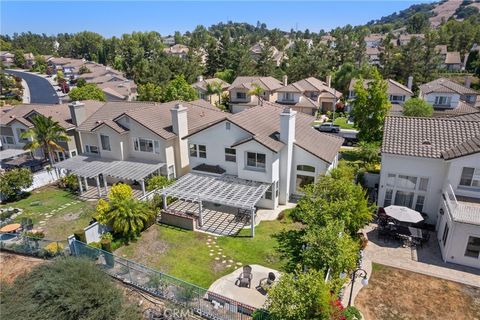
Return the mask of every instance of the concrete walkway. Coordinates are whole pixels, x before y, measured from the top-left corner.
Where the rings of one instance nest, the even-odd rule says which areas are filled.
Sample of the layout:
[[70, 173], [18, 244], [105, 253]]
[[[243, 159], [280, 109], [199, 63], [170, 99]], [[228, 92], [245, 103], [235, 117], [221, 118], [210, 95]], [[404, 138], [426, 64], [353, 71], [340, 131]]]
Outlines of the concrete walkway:
[[421, 248], [409, 247], [404, 248], [401, 243], [393, 240], [386, 241], [378, 238], [375, 224], [371, 224], [365, 228], [364, 232], [369, 240], [368, 244], [365, 250], [364, 260], [423, 274], [440, 278], [473, 286], [480, 287], [480, 269], [467, 267], [450, 263], [446, 263], [442, 260], [437, 238], [435, 233], [432, 233], [429, 242]]
[[27, 83], [23, 78], [21, 82], [23, 89], [23, 101], [21, 101], [25, 104], [29, 104], [31, 99], [30, 95], [30, 91]]

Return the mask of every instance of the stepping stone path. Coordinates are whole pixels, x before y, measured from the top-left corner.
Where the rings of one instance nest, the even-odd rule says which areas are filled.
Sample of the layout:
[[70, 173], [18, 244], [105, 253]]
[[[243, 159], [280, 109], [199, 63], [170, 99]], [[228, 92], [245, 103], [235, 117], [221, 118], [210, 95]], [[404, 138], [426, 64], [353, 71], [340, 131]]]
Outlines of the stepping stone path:
[[[209, 256], [213, 257], [214, 255], [214, 260], [220, 262], [220, 258], [222, 258], [221, 262], [226, 268], [230, 268], [233, 266], [242, 266], [242, 262], [236, 262], [235, 264], [235, 261], [231, 259], [227, 259], [227, 256], [223, 254], [223, 249], [218, 245], [216, 241], [219, 238], [215, 237], [212, 240], [212, 236], [209, 235], [206, 241], [206, 244], [208, 248], [212, 248], [214, 246], [215, 249], [209, 249]], [[215, 250], [217, 251], [215, 257]]]
[[71, 205], [80, 203], [80, 201], [74, 201], [72, 202], [71, 202], [64, 204], [58, 208], [52, 209], [52, 211], [50, 212], [44, 213], [40, 213], [39, 215], [44, 217], [44, 219], [39, 221], [38, 224], [42, 225], [46, 224], [46, 223], [50, 217], [51, 218], [57, 211], [60, 211], [66, 208]]

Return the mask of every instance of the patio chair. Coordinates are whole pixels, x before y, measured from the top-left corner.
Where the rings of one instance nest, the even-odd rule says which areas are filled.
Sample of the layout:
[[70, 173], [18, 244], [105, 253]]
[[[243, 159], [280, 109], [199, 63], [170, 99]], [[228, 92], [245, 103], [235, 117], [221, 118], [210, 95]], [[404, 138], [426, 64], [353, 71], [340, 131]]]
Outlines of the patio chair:
[[247, 265], [243, 267], [243, 271], [237, 279], [235, 283], [237, 285], [240, 287], [245, 287], [250, 288], [251, 286], [251, 282], [253, 278], [252, 271], [252, 267], [248, 265]]
[[273, 272], [269, 272], [268, 275], [268, 277], [260, 280], [259, 285], [260, 287], [265, 288], [270, 288], [273, 284], [276, 278], [275, 274]]

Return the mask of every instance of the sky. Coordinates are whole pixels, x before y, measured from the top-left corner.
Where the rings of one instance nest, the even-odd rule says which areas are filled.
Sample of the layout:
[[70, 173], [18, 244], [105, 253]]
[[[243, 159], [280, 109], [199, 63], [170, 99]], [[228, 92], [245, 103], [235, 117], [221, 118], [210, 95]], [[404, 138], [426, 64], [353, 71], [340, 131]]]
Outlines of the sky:
[[43, 1], [8, 1], [0, 0], [0, 34], [10, 34], [28, 31], [50, 35], [61, 33], [71, 33], [87, 30], [99, 33], [106, 37], [117, 36], [135, 31], [156, 31], [163, 35], [173, 34], [177, 30], [182, 32], [191, 31], [199, 24], [207, 26], [223, 21], [246, 22], [256, 25], [257, 20], [266, 23], [268, 28], [277, 28], [288, 31], [292, 28], [302, 30], [307, 28], [311, 31], [317, 32], [322, 29], [327, 30], [348, 24], [359, 25], [406, 8], [413, 4], [431, 2], [431, 0], [407, 0], [345, 1], [341, 0], [331, 1], [203, 1], [60, 1], [53, 2]]

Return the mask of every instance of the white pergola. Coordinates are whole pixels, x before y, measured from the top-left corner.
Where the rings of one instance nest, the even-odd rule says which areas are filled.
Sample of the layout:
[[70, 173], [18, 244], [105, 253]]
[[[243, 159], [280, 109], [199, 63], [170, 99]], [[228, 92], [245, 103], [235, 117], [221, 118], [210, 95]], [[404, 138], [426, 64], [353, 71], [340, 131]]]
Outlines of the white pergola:
[[165, 211], [167, 208], [167, 203], [166, 199], [168, 196], [187, 201], [195, 202], [199, 204], [199, 225], [203, 226], [202, 205], [203, 201], [224, 205], [250, 211], [251, 217], [251, 236], [254, 237], [255, 215], [255, 205], [262, 197], [270, 186], [269, 184], [245, 180], [229, 175], [224, 175], [218, 176], [196, 173], [188, 173], [179, 179], [172, 185], [162, 190], [163, 204]]
[[141, 184], [143, 195], [146, 195], [145, 184], [145, 178], [161, 169], [166, 164], [155, 162], [150, 162], [142, 160], [118, 160], [106, 159], [95, 157], [91, 157], [79, 155], [60, 162], [53, 165], [58, 169], [63, 169], [76, 175], [79, 181], [80, 193], [83, 193], [82, 177], [85, 184], [85, 189], [88, 190], [87, 179], [94, 178], [96, 181], [98, 196], [102, 197], [102, 191], [100, 185], [100, 174], [103, 178], [103, 183], [106, 195], [108, 193], [106, 176], [123, 180], [139, 181]]

